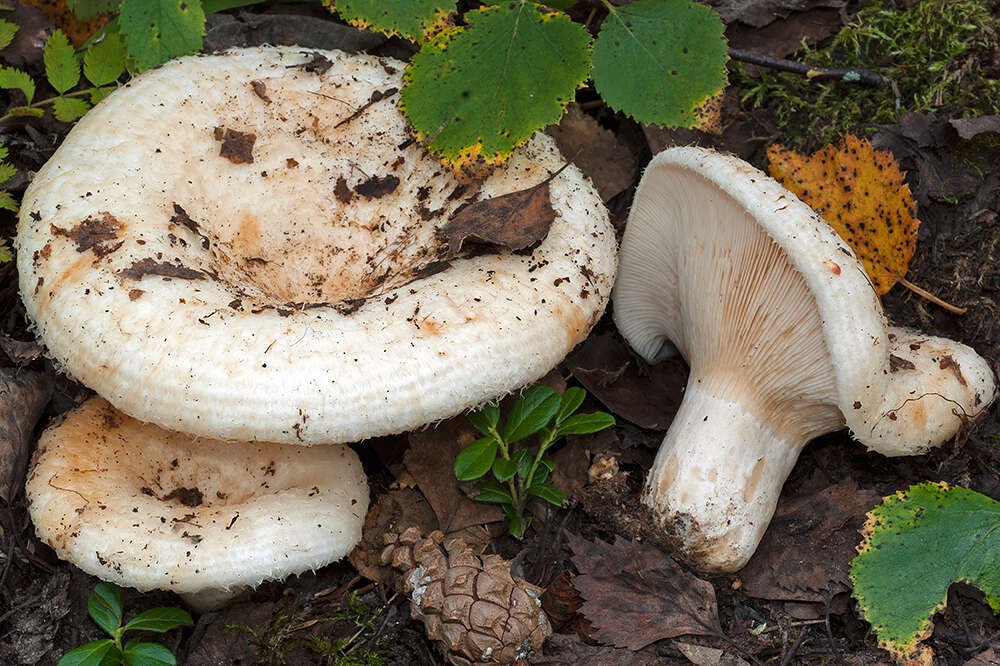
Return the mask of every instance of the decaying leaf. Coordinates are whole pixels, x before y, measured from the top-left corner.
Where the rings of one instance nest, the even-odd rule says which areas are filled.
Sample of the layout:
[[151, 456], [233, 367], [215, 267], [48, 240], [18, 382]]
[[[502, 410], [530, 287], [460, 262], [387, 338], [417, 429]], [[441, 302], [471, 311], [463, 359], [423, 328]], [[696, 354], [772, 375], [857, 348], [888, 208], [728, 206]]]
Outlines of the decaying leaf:
[[663, 658], [658, 655], [654, 645], [638, 652], [630, 650], [608, 646], [590, 645], [584, 642], [576, 635], [555, 634], [545, 642], [545, 655], [533, 655], [532, 666], [656, 666], [664, 664]]
[[739, 572], [743, 591], [749, 596], [766, 599], [816, 603], [823, 603], [829, 595], [848, 591], [850, 587], [848, 564], [859, 540], [858, 531], [864, 521], [865, 512], [878, 500], [878, 495], [870, 489], [861, 489], [855, 483], [843, 482], [787, 498], [783, 497], [760, 545], [744, 569]]
[[505, 517], [498, 505], [476, 502], [464, 493], [454, 473], [454, 460], [458, 453], [477, 438], [477, 432], [463, 415], [438, 424], [435, 428], [409, 433], [410, 446], [404, 457], [404, 463], [433, 509], [442, 531], [447, 533], [466, 527], [498, 521]]
[[462, 252], [464, 244], [470, 239], [487, 244], [506, 247], [515, 251], [526, 249], [542, 241], [547, 235], [555, 214], [550, 202], [550, 177], [534, 187], [479, 201], [459, 209], [441, 230], [441, 236], [448, 246], [448, 259], [454, 258]]
[[810, 157], [774, 144], [767, 150], [770, 174], [817, 211], [853, 249], [865, 268], [879, 294], [884, 294], [906, 273], [909, 262], [915, 251], [917, 230], [920, 222], [915, 216], [915, 205], [903, 174], [890, 153], [874, 149], [869, 142], [847, 134], [839, 148], [830, 144]]
[[632, 152], [621, 143], [613, 132], [602, 127], [595, 118], [582, 111], [577, 103], [571, 103], [558, 125], [551, 126], [545, 130], [556, 142], [564, 156], [578, 166], [582, 172], [592, 180], [602, 199], [608, 201], [634, 184], [638, 166]]
[[51, 376], [31, 371], [0, 369], [0, 498], [9, 503], [17, 486], [22, 485], [33, 429], [52, 393], [53, 383]]
[[715, 592], [711, 584], [685, 572], [667, 555], [651, 545], [619, 539], [612, 545], [601, 541], [591, 542], [571, 534], [567, 534], [568, 543], [574, 552], [573, 561], [580, 573], [572, 581], [585, 601], [580, 611], [594, 626], [593, 638], [601, 642], [637, 650], [658, 640], [689, 634], [717, 634], [721, 632], [718, 619]]

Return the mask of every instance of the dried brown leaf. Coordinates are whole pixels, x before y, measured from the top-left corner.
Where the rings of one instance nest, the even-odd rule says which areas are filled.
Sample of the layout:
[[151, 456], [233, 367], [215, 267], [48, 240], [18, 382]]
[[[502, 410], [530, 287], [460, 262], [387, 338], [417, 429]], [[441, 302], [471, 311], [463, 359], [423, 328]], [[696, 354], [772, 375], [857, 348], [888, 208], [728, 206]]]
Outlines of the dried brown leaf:
[[535, 655], [532, 659], [533, 666], [664, 666], [670, 662], [657, 655], [655, 648], [651, 647], [640, 652], [607, 646], [588, 645], [575, 635], [556, 634], [548, 638], [545, 644], [544, 655]]
[[17, 488], [22, 484], [34, 427], [52, 394], [53, 384], [51, 376], [31, 371], [0, 369], [0, 498], [9, 503]]
[[687, 380], [687, 367], [681, 359], [670, 359], [640, 372], [637, 361], [620, 338], [609, 333], [591, 336], [568, 357], [565, 363], [579, 382], [614, 414], [644, 428], [666, 431], [679, 407]]
[[674, 560], [658, 549], [647, 544], [618, 539], [613, 545], [598, 541], [592, 542], [568, 533], [567, 540], [574, 553], [573, 562], [581, 573], [572, 582], [585, 600], [580, 612], [596, 627], [592, 637], [600, 642], [636, 650], [659, 640], [687, 634], [715, 635], [721, 633], [713, 585], [684, 571]]
[[847, 591], [850, 587], [848, 568], [860, 538], [858, 530], [863, 524], [866, 511], [879, 501], [879, 493], [845, 482], [782, 500], [759, 547], [747, 565], [739, 574], [744, 592], [751, 597], [778, 600], [823, 603], [829, 595]]
[[545, 130], [556, 142], [561, 152], [592, 180], [602, 199], [607, 201], [631, 186], [634, 182], [637, 170], [637, 164], [634, 156], [618, 139], [614, 133], [604, 128], [591, 116], [583, 112], [577, 104], [573, 103], [568, 106], [565, 114], [558, 124]]
[[505, 247], [515, 251], [523, 250], [540, 242], [545, 238], [556, 215], [550, 201], [549, 178], [536, 186], [504, 195], [475, 202], [460, 208], [440, 231], [442, 238], [448, 245], [448, 259], [459, 256], [468, 240], [484, 244]]
[[463, 492], [460, 483], [455, 477], [453, 465], [457, 454], [476, 439], [477, 432], [463, 415], [438, 424], [435, 428], [409, 434], [410, 446], [404, 456], [404, 463], [433, 509], [442, 530], [446, 533], [470, 526], [479, 525], [502, 520], [504, 515], [498, 506], [474, 501]]

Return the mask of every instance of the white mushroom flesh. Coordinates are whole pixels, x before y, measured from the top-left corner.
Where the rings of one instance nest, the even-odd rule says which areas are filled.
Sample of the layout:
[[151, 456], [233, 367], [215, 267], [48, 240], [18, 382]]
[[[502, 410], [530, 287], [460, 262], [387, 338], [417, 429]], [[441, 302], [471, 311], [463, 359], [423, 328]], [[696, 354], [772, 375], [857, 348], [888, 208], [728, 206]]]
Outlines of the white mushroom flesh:
[[591, 329], [607, 303], [616, 266], [616, 244], [606, 209], [592, 185], [572, 165], [552, 180], [550, 198], [557, 215], [546, 238], [529, 253], [502, 251], [458, 260], [432, 276], [445, 245], [438, 233], [460, 205], [536, 186], [565, 164], [550, 138], [539, 135], [479, 186], [462, 184], [409, 137], [397, 105], [404, 62], [288, 47], [251, 49], [174, 61], [133, 80], [83, 117], [25, 194], [17, 239], [22, 298], [40, 337], [62, 368], [135, 418], [206, 437], [308, 444], [348, 441], [409, 430], [516, 389], [546, 373]]
[[944, 441], [995, 399], [995, 381], [985, 361], [965, 345], [887, 327], [877, 296], [855, 255], [811, 209], [767, 176], [738, 159], [695, 147], [664, 150], [649, 166], [639, 186], [622, 243], [622, 264], [614, 296], [615, 322], [638, 354], [654, 362], [674, 345], [688, 361], [692, 373], [679, 412], [668, 431], [647, 480], [644, 499], [677, 542], [683, 555], [700, 569], [725, 572], [741, 569], [755, 550], [773, 514], [781, 488], [808, 440], [848, 425], [858, 440], [887, 455], [915, 454]]
[[31, 465], [26, 489], [29, 511], [39, 537], [61, 557], [96, 577], [143, 591], [161, 589], [219, 600], [232, 590], [322, 567], [346, 556], [359, 540], [368, 504], [367, 482], [356, 453], [345, 445], [305, 447], [264, 443], [238, 443], [199, 439], [140, 422], [123, 414], [96, 396], [44, 432]]

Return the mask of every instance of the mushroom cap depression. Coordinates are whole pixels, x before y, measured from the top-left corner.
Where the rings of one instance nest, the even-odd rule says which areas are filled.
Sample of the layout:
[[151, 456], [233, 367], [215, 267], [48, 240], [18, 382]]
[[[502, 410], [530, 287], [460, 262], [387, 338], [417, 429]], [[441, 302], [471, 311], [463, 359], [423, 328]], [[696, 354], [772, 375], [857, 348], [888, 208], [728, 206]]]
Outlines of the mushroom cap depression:
[[409, 137], [397, 104], [404, 62], [325, 51], [267, 47], [179, 59], [145, 74], [113, 93], [77, 124], [25, 193], [16, 241], [22, 298], [38, 334], [62, 369], [135, 418], [205, 437], [309, 444], [350, 441], [412, 429], [518, 388], [543, 375], [585, 336], [605, 308], [616, 268], [616, 244], [606, 209], [590, 182], [572, 165], [549, 182], [555, 218], [545, 239], [530, 252], [500, 251], [441, 262], [447, 243], [441, 232], [459, 206], [536, 186], [565, 163], [551, 139], [539, 134], [482, 183], [461, 183]]
[[161, 589], [197, 596], [248, 586], [321, 567], [345, 557], [359, 540], [368, 504], [367, 482], [357, 454], [345, 445], [311, 447], [198, 439], [129, 418], [98, 397], [92, 398], [43, 433], [31, 465], [26, 488], [29, 511], [39, 538], [53, 548], [56, 554], [96, 577], [140, 590]]
[[964, 345], [902, 329], [889, 329], [875, 290], [853, 252], [815, 212], [771, 178], [737, 158], [702, 148], [670, 148], [653, 158], [638, 187], [622, 243], [620, 271], [614, 294], [614, 316], [619, 329], [639, 355], [654, 362], [676, 347], [692, 368], [681, 409], [668, 431], [646, 485], [645, 499], [675, 536], [687, 559], [703, 570], [732, 571], [741, 567], [753, 552], [772, 515], [782, 485], [804, 445], [813, 437], [848, 426], [857, 440], [886, 456], [921, 453], [951, 437], [966, 420], [988, 407], [995, 397], [994, 377], [986, 361]]

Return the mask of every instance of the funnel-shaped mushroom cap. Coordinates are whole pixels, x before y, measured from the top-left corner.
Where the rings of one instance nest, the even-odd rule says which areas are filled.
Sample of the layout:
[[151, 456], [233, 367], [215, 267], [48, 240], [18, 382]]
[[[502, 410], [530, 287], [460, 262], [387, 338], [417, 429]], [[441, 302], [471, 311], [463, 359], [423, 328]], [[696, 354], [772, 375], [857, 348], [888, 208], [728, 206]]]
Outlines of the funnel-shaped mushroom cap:
[[807, 440], [848, 425], [857, 439], [887, 456], [915, 453], [943, 442], [994, 400], [995, 380], [985, 361], [964, 345], [900, 330], [889, 334], [877, 294], [853, 252], [814, 211], [769, 177], [736, 158], [700, 148], [671, 148], [654, 157], [638, 187], [622, 244], [620, 273], [614, 294], [615, 322], [632, 347], [647, 360], [657, 361], [673, 344], [690, 364], [691, 372], [685, 397], [648, 478], [645, 499], [661, 517], [690, 561], [705, 570], [732, 571], [741, 567], [755, 549], [773, 513], [780, 489]]
[[551, 180], [549, 200], [556, 216], [545, 239], [530, 252], [499, 251], [448, 261], [441, 231], [461, 205], [537, 186], [565, 163], [551, 139], [538, 135], [482, 183], [461, 183], [409, 136], [397, 103], [405, 63], [390, 59], [288, 48], [258, 48], [171, 61], [113, 93], [79, 122], [25, 192], [17, 239], [21, 294], [39, 335], [62, 368], [135, 418], [206, 437], [308, 444], [348, 441], [412, 429], [511, 391], [545, 374], [584, 337], [606, 306], [616, 266], [616, 244], [606, 209], [590, 182], [572, 165]]
[[40, 539], [53, 548], [56, 554], [99, 578], [141, 590], [164, 589], [199, 599], [218, 598], [225, 592], [321, 567], [345, 557], [359, 540], [368, 504], [367, 482], [356, 453], [344, 445], [313, 447], [205, 440], [162, 429], [127, 417], [96, 396], [44, 432], [31, 465], [26, 491], [30, 514]]

